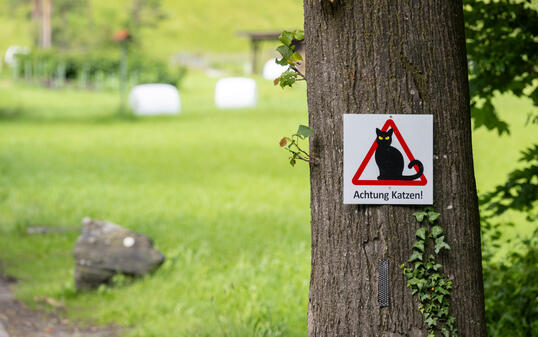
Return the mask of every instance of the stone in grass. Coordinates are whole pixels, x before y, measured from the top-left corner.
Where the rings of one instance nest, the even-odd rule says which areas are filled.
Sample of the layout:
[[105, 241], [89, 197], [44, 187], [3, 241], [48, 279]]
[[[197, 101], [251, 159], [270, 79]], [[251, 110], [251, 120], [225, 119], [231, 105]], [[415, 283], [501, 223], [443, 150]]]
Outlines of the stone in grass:
[[82, 234], [78, 239], [74, 250], [75, 264], [75, 283], [77, 290], [85, 290], [94, 289], [105, 283], [109, 282], [115, 274], [119, 273], [128, 275], [141, 276], [158, 268], [165, 259], [164, 255], [154, 248], [151, 239], [144, 235], [130, 231], [118, 225], [105, 221], [83, 218]]

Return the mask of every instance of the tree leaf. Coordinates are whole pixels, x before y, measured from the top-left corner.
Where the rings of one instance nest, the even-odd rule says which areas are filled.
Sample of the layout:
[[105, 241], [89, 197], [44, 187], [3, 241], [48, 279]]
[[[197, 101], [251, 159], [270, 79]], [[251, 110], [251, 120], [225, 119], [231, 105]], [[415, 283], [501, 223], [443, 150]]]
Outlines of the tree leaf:
[[280, 79], [280, 85], [283, 89], [286, 86], [290, 86], [290, 87], [295, 83], [297, 76], [297, 74], [292, 70], [288, 70], [281, 74]]
[[280, 34], [279, 39], [286, 47], [289, 47], [294, 37], [294, 33], [288, 31], [284, 31]]
[[299, 125], [299, 127], [297, 131], [297, 134], [303, 138], [306, 138], [313, 134], [314, 134], [314, 130], [307, 126], [303, 125]]
[[296, 30], [295, 30], [294, 34], [294, 38], [299, 41], [305, 40], [304, 39], [304, 30], [298, 29]]
[[303, 59], [300, 53], [296, 52], [294, 52], [291, 56], [288, 61], [289, 64], [293, 65], [298, 64], [296, 63], [303, 60]]
[[281, 139], [279, 145], [280, 143], [280, 147], [284, 147], [290, 143], [291, 141], [292, 140], [288, 137], [285, 137]]
[[294, 53], [292, 49], [290, 47], [282, 45], [280, 45], [276, 50], [281, 54], [284, 60], [286, 60], [286, 64], [290, 58], [293, 54]]

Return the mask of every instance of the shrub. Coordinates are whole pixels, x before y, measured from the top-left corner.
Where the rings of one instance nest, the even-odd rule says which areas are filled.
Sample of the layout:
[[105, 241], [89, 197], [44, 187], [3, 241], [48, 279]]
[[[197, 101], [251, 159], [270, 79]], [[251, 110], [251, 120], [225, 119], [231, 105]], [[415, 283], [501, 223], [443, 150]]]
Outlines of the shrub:
[[[506, 259], [499, 262], [491, 261], [492, 253], [485, 252], [483, 267], [487, 325], [489, 337], [538, 337], [538, 229], [536, 229], [531, 237], [521, 241], [521, 249], [509, 253]], [[488, 245], [500, 239], [499, 235], [493, 234], [493, 240], [489, 239]]]

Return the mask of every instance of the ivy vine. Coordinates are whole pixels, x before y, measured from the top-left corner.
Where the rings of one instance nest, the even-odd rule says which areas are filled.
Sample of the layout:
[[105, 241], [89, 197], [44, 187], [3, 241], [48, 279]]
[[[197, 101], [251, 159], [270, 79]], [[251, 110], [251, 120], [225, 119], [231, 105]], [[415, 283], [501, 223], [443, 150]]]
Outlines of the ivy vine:
[[423, 314], [425, 323], [429, 333], [428, 337], [434, 337], [436, 331], [440, 331], [444, 337], [458, 337], [458, 332], [455, 326], [455, 317], [450, 314], [450, 300], [452, 287], [452, 283], [442, 271], [442, 265], [436, 262], [436, 257], [443, 249], [450, 250], [450, 246], [445, 241], [444, 231], [442, 227], [435, 223], [440, 214], [434, 211], [433, 207], [428, 207], [423, 211], [413, 213], [419, 223], [423, 223], [427, 219], [426, 223], [416, 231], [416, 241], [413, 246], [412, 254], [407, 262], [412, 266], [408, 267], [402, 264], [403, 273], [407, 280], [407, 287], [411, 288], [412, 294], [417, 296], [420, 303], [418, 309]]

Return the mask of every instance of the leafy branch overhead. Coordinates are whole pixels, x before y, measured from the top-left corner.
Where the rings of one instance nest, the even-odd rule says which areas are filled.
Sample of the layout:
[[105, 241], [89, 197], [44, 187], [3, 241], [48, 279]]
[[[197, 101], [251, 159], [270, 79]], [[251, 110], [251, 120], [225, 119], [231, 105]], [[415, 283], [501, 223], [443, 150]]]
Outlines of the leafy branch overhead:
[[284, 31], [280, 34], [279, 39], [282, 44], [278, 46], [276, 50], [280, 53], [281, 57], [274, 62], [283, 66], [288, 66], [288, 69], [281, 74], [282, 75], [274, 80], [275, 85], [279, 84], [283, 88], [287, 86], [292, 86], [297, 80], [306, 80], [305, 76], [298, 68], [303, 59], [300, 53], [296, 51], [296, 43], [304, 40], [304, 30], [296, 30], [292, 32], [288, 31]]
[[300, 147], [300, 141], [306, 139], [313, 134], [314, 134], [314, 130], [304, 125], [299, 125], [297, 132], [290, 137], [285, 137], [280, 140], [280, 146], [286, 150], [290, 153], [290, 165], [295, 166], [297, 160], [300, 160], [311, 163], [315, 162], [315, 157]]
[[[452, 287], [452, 283], [442, 271], [442, 265], [436, 262], [436, 255], [439, 255], [442, 250], [450, 250], [450, 246], [446, 243], [443, 228], [435, 223], [440, 214], [436, 212], [429, 206], [425, 211], [413, 213], [417, 220], [422, 223], [425, 219], [430, 224], [420, 227], [416, 232], [416, 241], [412, 248], [412, 253], [407, 262], [413, 266], [408, 268], [404, 264], [400, 265], [407, 280], [407, 287], [411, 288], [412, 294], [417, 296], [420, 303], [419, 308], [424, 317], [424, 321], [428, 329], [429, 337], [435, 336], [436, 331], [439, 331], [443, 337], [458, 337], [458, 332], [455, 326], [455, 317], [450, 315], [450, 299]], [[429, 244], [429, 239], [431, 239], [432, 244]]]
[[469, 79], [471, 99], [471, 111], [475, 128], [483, 126], [490, 130], [497, 130], [498, 134], [509, 133], [508, 123], [499, 118], [492, 102], [495, 94], [511, 93], [519, 97], [527, 97], [531, 99], [534, 105], [538, 106], [538, 87], [533, 84], [537, 76], [538, 52], [538, 39], [536, 39], [536, 27], [538, 27], [538, 12], [529, 1], [510, 0], [486, 1], [464, 0], [465, 32], [469, 65]]
[[507, 181], [504, 185], [499, 185], [492, 191], [481, 196], [480, 203], [487, 208], [483, 214], [484, 220], [490, 217], [500, 215], [509, 210], [514, 210], [522, 212], [527, 212], [527, 217], [529, 221], [533, 221], [538, 215], [534, 211], [538, 198], [538, 145], [535, 144], [523, 152], [519, 161], [527, 165], [517, 169], [509, 173]]

